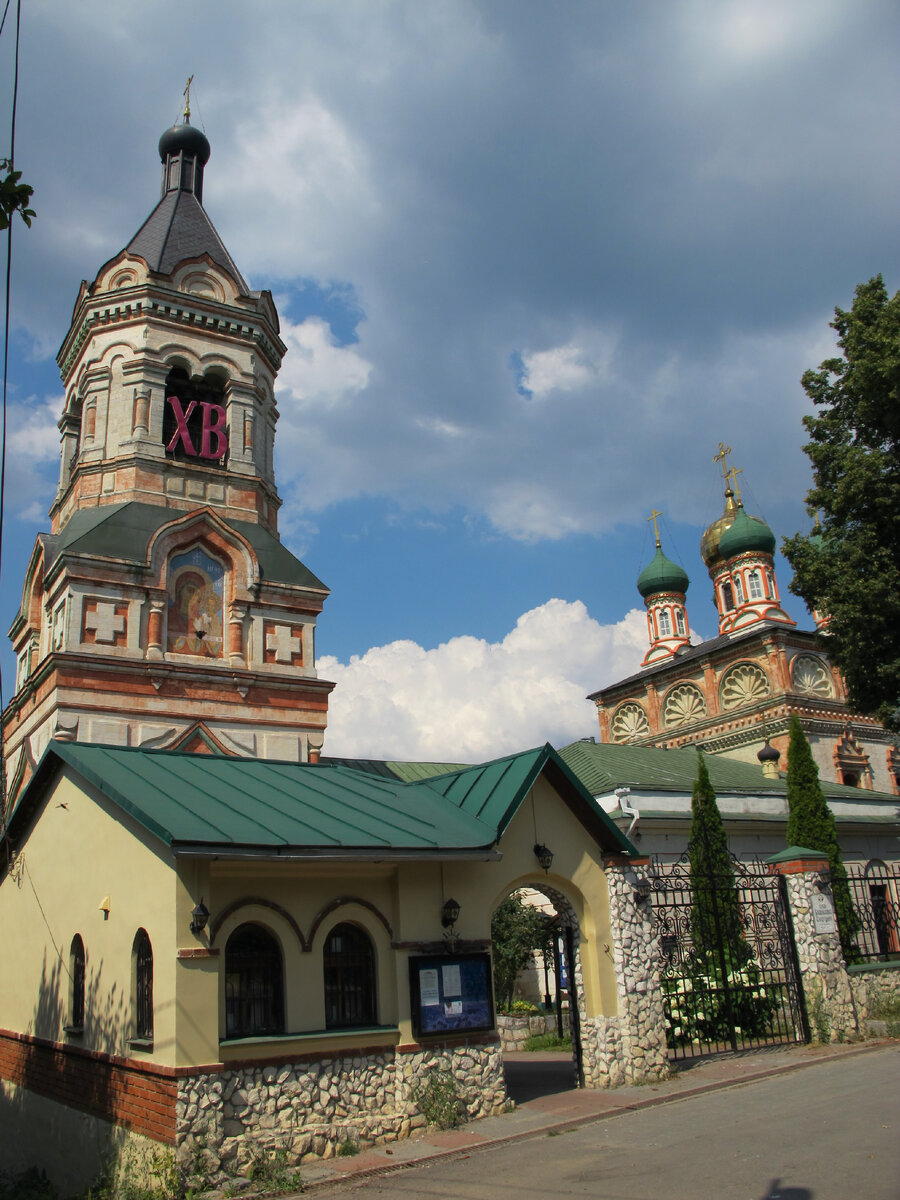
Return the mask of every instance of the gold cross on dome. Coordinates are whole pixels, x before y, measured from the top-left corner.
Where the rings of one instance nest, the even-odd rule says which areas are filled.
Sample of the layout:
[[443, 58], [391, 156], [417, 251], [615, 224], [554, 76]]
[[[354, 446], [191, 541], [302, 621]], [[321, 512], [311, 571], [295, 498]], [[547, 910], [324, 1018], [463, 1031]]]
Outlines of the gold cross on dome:
[[724, 479], [727, 486], [729, 474], [726, 461], [726, 456], [732, 453], [732, 448], [720, 442], [718, 447], [719, 453], [715, 455], [713, 461], [721, 463], [723, 472]]
[[193, 74], [188, 79], [183, 94], [185, 98], [185, 106], [183, 115], [185, 120], [189, 122], [190, 114], [190, 89], [192, 81], [194, 77]]
[[741, 504], [741, 500], [740, 491], [737, 484], [737, 475], [742, 473], [743, 469], [731, 467], [729, 470], [726, 477], [735, 495], [735, 499], [738, 504]]
[[655, 538], [657, 547], [660, 548], [660, 542], [657, 519], [662, 513], [661, 511], [654, 508], [652, 511], [648, 521], [652, 520], [654, 525]]

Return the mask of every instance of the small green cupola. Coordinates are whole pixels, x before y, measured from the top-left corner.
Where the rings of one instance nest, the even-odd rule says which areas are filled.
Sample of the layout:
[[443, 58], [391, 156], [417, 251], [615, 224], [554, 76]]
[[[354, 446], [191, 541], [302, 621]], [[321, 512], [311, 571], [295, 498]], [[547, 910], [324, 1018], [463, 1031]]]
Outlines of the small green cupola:
[[644, 598], [664, 592], [671, 592], [685, 594], [689, 586], [689, 577], [683, 569], [665, 556], [658, 541], [655, 556], [639, 575], [637, 582], [637, 589]]
[[738, 511], [731, 525], [722, 533], [719, 543], [719, 555], [721, 559], [731, 559], [740, 554], [754, 552], [773, 555], [776, 547], [775, 536], [769, 526], [759, 518], [749, 516], [739, 503]]

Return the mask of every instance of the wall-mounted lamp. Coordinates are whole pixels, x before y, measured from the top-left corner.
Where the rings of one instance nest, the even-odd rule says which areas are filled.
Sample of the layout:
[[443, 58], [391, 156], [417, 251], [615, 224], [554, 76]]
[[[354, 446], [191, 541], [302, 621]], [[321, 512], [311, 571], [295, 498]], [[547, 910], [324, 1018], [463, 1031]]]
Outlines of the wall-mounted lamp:
[[108, 920], [111, 906], [110, 896], [108, 895], [104, 897], [99, 906], [99, 910], [103, 912], [104, 916], [103, 920]]
[[192, 911], [192, 917], [190, 927], [191, 932], [195, 934], [201, 933], [206, 927], [209, 920], [210, 914], [202, 898]]
[[652, 891], [653, 886], [651, 880], [644, 875], [638, 875], [635, 880], [633, 893], [635, 904], [640, 903], [648, 899]]
[[545, 844], [535, 844], [533, 848], [536, 857], [541, 867], [545, 872], [549, 872], [554, 856]]
[[831, 871], [827, 869], [818, 873], [813, 883], [813, 887], [819, 892], [824, 894], [829, 891], [831, 882]]
[[460, 906], [458, 902], [451, 898], [444, 902], [441, 912], [441, 922], [446, 931], [444, 935], [444, 940], [447, 950], [453, 954], [457, 951], [459, 943], [459, 937], [455, 929], [455, 924], [459, 917], [460, 911]]

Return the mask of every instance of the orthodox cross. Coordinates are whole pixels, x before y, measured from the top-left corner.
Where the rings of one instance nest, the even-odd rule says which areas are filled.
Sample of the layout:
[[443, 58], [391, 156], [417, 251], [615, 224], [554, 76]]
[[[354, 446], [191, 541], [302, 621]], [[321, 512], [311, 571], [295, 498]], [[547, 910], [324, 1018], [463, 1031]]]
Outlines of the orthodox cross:
[[183, 94], [185, 97], [185, 106], [183, 114], [185, 121], [189, 123], [190, 115], [190, 89], [193, 78], [193, 73], [188, 79]]
[[732, 452], [732, 448], [720, 442], [718, 447], [719, 453], [715, 455], [713, 461], [722, 463], [723, 476], [727, 487], [729, 480], [729, 474], [726, 461], [726, 456]]
[[735, 498], [738, 505], [741, 505], [741, 500], [740, 491], [737, 484], [737, 475], [742, 473], [743, 469], [731, 467], [726, 475], [726, 479], [730, 482], [731, 487], [735, 494]]
[[657, 548], [660, 548], [660, 542], [657, 519], [662, 514], [661, 511], [654, 508], [652, 511], [648, 521], [652, 520], [654, 525], [655, 539]]

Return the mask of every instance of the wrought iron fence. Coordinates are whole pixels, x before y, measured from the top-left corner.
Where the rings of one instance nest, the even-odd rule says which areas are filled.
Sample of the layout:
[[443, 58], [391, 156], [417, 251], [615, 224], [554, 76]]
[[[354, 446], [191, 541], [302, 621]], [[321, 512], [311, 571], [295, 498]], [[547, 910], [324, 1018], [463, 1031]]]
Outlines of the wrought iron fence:
[[[689, 863], [685, 855], [677, 864], [653, 863], [653, 910], [659, 941], [658, 961], [665, 1009], [668, 1047], [673, 1058], [687, 1058], [716, 1052], [807, 1040], [793, 945], [779, 876], [772, 876], [762, 864], [733, 862], [733, 874], [692, 884]], [[728, 915], [734, 912], [736, 899], [739, 928], [727, 934]]]
[[894, 863], [889, 866], [883, 862], [876, 860], [868, 863], [863, 872], [847, 874], [850, 894], [860, 926], [854, 936], [854, 945], [849, 955], [854, 962], [900, 960], [900, 871], [900, 864]]

